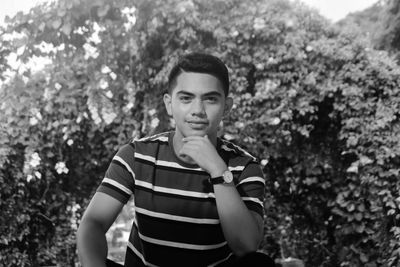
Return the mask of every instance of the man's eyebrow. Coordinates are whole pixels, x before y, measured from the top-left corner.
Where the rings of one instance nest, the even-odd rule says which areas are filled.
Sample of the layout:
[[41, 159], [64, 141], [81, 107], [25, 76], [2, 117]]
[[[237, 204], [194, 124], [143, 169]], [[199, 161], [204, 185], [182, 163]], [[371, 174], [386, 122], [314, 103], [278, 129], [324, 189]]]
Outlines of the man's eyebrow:
[[210, 92], [203, 95], [207, 97], [208, 96], [217, 96], [222, 97], [222, 94], [220, 92], [216, 91], [211, 91], [213, 92]]
[[[203, 97], [214, 96], [222, 97], [222, 94], [220, 92], [216, 91], [213, 91], [206, 93], [203, 95], [202, 95]], [[184, 90], [180, 90], [175, 94], [182, 94], [191, 96], [195, 96], [196, 95], [192, 93]]]
[[190, 92], [183, 90], [179, 90], [179, 92], [178, 90], [176, 94], [182, 94], [187, 95], [194, 96], [194, 94]]

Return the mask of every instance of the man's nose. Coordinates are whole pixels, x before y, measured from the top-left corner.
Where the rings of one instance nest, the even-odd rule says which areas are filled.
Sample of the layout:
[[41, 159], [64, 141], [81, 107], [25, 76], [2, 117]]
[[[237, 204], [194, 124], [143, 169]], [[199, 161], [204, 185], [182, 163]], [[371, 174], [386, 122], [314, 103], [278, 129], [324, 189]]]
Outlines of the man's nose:
[[192, 109], [191, 111], [192, 115], [203, 116], [206, 114], [205, 111], [205, 109], [203, 101], [199, 100], [197, 100], [193, 102]]

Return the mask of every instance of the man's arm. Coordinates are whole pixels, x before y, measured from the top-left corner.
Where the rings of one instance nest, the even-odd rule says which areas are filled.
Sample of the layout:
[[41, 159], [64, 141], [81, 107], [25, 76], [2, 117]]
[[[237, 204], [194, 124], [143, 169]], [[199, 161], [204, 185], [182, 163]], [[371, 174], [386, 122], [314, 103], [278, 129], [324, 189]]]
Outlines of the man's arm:
[[233, 251], [238, 257], [250, 252], [256, 251], [261, 241], [263, 230], [263, 220], [260, 215], [255, 212], [248, 209], [241, 198], [234, 184], [220, 184], [214, 185], [214, 192], [215, 192], [217, 208], [225, 238]]
[[[217, 209], [224, 235], [231, 249], [238, 257], [250, 252], [256, 251], [262, 238], [263, 226], [263, 220], [260, 215], [255, 212], [249, 210], [244, 203], [234, 184], [220, 184], [214, 185], [214, 191], [216, 198]], [[190, 157], [202, 168], [208, 172], [213, 177], [220, 176], [227, 168], [226, 164], [218, 154], [210, 140], [206, 137], [193, 136], [184, 138], [184, 144], [180, 152], [182, 155], [186, 155]]]
[[84, 214], [78, 229], [77, 236], [77, 240], [78, 254], [83, 267], [105, 267], [107, 252], [107, 244], [105, 234], [120, 212], [124, 204], [116, 199], [104, 193], [96, 192], [88, 206]]

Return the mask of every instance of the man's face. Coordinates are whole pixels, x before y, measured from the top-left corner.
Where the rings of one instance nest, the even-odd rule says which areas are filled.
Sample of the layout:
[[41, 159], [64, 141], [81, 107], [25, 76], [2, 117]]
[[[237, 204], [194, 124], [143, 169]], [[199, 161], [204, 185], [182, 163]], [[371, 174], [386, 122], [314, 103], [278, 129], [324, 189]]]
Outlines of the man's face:
[[215, 138], [217, 133], [219, 124], [224, 114], [229, 111], [232, 105], [232, 100], [225, 97], [222, 84], [216, 77], [208, 74], [189, 72], [182, 72], [177, 78], [176, 86], [170, 94], [164, 94], [164, 100], [168, 114], [174, 118], [176, 125], [176, 133], [179, 137], [196, 136], [203, 136], [207, 135], [211, 138]]

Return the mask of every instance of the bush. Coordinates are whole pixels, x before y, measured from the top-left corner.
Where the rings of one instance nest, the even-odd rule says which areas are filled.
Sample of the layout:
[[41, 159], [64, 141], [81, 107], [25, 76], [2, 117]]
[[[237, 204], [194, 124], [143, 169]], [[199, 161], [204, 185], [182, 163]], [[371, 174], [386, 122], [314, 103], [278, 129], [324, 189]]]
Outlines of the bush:
[[[399, 68], [385, 53], [367, 49], [357, 37], [339, 31], [313, 11], [300, 4], [282, 0], [222, 1], [176, 1], [72, 1], [61, 0], [56, 3], [44, 4], [9, 20], [1, 35], [3, 44], [0, 55], [3, 83], [0, 96], [4, 100], [1, 106], [0, 157], [0, 207], [4, 215], [1, 219], [0, 259], [6, 266], [73, 265], [77, 260], [75, 252], [75, 230], [84, 209], [100, 181], [114, 152], [131, 137], [139, 137], [172, 128], [161, 101], [167, 74], [177, 56], [188, 51], [202, 50], [220, 56], [230, 68], [232, 95], [236, 103], [232, 112], [224, 123], [224, 137], [245, 148], [260, 159], [267, 177], [265, 236], [261, 249], [274, 257], [295, 257], [304, 260], [307, 266], [374, 266], [398, 264], [400, 233], [397, 223], [399, 216], [399, 120]], [[45, 58], [52, 63], [39, 71], [22, 67], [18, 70], [6, 64], [5, 57], [16, 50], [21, 63], [28, 63], [36, 56]], [[7, 71], [16, 75], [6, 78]]]

